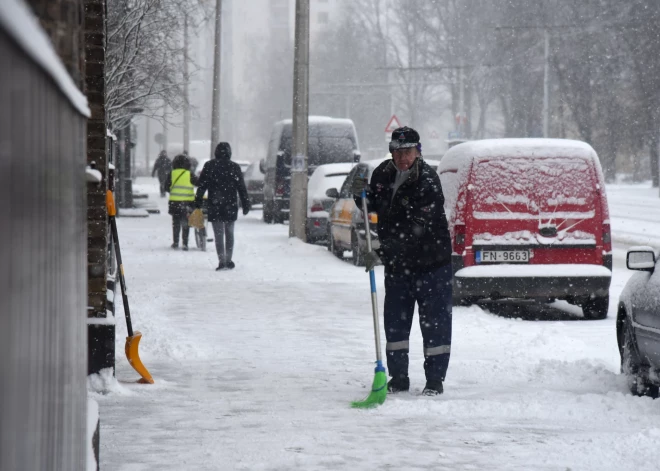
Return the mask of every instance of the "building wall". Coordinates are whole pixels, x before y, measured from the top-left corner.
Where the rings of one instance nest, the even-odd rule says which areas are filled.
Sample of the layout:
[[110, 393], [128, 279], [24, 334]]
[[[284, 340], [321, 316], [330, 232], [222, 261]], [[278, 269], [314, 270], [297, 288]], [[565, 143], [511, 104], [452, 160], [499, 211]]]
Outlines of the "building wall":
[[42, 27], [51, 39], [54, 47], [76, 85], [82, 90], [84, 81], [84, 52], [82, 46], [84, 42], [83, 25], [83, 2], [79, 0], [26, 0], [39, 20]]
[[0, 104], [0, 227], [0, 335], [0, 470], [43, 470], [68, 471], [86, 469], [86, 259], [85, 118], [77, 112], [49, 75], [36, 65], [0, 26]]

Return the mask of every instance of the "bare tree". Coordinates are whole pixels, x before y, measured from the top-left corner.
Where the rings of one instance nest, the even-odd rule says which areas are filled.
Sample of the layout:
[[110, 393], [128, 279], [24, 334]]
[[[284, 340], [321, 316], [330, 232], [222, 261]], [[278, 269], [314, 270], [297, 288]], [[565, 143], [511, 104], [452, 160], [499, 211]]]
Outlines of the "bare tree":
[[[204, 9], [192, 1], [180, 0], [108, 0], [107, 35], [107, 58], [105, 74], [106, 88], [106, 111], [111, 129], [120, 129], [126, 126], [134, 116], [141, 114], [158, 119], [165, 119], [180, 112], [184, 103], [183, 83], [186, 77], [184, 69], [184, 56], [183, 23], [186, 15], [194, 26], [197, 17], [197, 25], [204, 17]], [[162, 112], [164, 106], [171, 114], [163, 117]], [[186, 76], [190, 77], [196, 68], [192, 69]]]

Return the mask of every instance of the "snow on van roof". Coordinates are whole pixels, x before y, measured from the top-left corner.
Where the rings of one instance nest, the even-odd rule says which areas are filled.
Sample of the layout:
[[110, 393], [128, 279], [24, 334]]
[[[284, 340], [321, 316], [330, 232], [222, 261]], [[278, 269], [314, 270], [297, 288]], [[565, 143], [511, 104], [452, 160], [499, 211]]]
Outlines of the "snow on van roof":
[[[335, 118], [327, 116], [308, 116], [308, 124], [332, 123], [341, 124], [353, 124], [353, 120], [346, 118]], [[279, 122], [284, 125], [292, 125], [293, 122], [292, 119], [285, 119]]]
[[439, 173], [448, 172], [455, 172], [475, 158], [522, 157], [532, 158], [537, 157], [545, 158], [554, 157], [575, 157], [590, 160], [597, 160], [597, 154], [589, 144], [577, 140], [559, 139], [525, 138], [507, 138], [505, 139], [488, 139], [465, 142], [449, 149], [442, 158], [438, 169]]

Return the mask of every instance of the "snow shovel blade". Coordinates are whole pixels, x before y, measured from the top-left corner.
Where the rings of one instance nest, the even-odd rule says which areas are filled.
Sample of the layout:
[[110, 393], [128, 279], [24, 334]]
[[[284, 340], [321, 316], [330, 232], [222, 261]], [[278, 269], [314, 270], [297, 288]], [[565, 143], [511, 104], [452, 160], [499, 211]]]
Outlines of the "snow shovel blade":
[[140, 359], [138, 351], [139, 343], [143, 335], [139, 331], [135, 331], [133, 336], [126, 337], [125, 352], [126, 356], [131, 366], [137, 371], [141, 378], [139, 382], [143, 383], [154, 384], [154, 380], [149, 372], [143, 364]]
[[387, 396], [387, 377], [385, 371], [376, 371], [370, 394], [362, 401], [355, 401], [350, 404], [354, 408], [373, 408], [384, 403]]

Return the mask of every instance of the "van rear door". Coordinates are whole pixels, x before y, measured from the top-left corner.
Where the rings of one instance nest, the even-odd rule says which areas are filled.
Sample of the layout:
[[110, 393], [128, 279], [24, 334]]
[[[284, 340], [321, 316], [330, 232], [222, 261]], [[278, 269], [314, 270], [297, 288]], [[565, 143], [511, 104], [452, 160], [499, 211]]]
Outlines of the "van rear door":
[[505, 263], [532, 264], [602, 264], [602, 219], [601, 202], [594, 165], [590, 160], [577, 157], [503, 157], [476, 160], [470, 173], [467, 189], [467, 206], [465, 214], [466, 246], [465, 265]]

